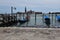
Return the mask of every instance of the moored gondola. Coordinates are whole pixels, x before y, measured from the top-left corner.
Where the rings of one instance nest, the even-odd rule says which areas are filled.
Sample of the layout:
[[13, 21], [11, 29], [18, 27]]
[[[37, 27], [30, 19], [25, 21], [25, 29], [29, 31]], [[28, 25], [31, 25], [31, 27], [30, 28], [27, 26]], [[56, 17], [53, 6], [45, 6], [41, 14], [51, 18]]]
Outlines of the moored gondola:
[[28, 16], [26, 17], [17, 21], [21, 22], [19, 23], [22, 24], [29, 21], [30, 17], [31, 16]]
[[50, 25], [50, 18], [48, 16], [44, 16], [45, 23], [48, 27], [49, 29]]
[[60, 16], [56, 16], [58, 22], [60, 22]]

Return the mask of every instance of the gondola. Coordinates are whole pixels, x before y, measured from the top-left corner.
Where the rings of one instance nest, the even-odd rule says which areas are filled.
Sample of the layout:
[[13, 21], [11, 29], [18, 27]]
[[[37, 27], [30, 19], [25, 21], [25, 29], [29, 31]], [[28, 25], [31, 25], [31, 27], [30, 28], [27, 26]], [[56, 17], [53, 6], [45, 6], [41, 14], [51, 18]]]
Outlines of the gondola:
[[22, 24], [29, 21], [30, 17], [28, 16], [26, 17], [17, 21], [21, 22], [19, 23]]
[[23, 19], [25, 20], [19, 20], [20, 24], [22, 24], [28, 21], [29, 20]]
[[45, 23], [49, 28], [50, 24], [50, 18], [48, 16], [44, 16], [45, 22]]
[[56, 16], [58, 22], [60, 22], [60, 16]]

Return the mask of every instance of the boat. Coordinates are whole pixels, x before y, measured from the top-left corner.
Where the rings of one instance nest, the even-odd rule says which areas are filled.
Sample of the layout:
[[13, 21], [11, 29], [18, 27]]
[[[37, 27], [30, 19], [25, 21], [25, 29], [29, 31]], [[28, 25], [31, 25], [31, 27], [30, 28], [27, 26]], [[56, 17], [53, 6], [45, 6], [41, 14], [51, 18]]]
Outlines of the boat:
[[60, 16], [56, 16], [58, 22], [60, 22]]
[[23, 18], [17, 21], [21, 22], [19, 23], [22, 24], [29, 21], [30, 17], [31, 16], [26, 16], [28, 17]]
[[45, 23], [49, 28], [50, 24], [50, 18], [48, 16], [44, 16], [45, 22]]

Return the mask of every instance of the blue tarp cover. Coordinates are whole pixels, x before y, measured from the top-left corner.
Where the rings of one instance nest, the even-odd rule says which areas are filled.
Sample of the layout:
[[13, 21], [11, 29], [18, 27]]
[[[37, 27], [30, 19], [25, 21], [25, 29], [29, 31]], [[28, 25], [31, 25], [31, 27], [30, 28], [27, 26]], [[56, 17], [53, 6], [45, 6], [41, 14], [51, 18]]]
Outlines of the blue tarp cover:
[[60, 19], [60, 16], [56, 16], [57, 19]]
[[49, 18], [49, 16], [44, 16], [44, 18]]

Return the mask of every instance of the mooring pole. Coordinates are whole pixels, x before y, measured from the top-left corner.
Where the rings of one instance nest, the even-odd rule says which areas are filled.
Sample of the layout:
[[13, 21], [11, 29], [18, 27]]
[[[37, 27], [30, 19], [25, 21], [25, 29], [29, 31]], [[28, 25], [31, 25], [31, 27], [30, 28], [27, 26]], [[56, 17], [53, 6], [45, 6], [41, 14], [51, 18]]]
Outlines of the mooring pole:
[[53, 12], [52, 14], [52, 27], [53, 25]]
[[35, 14], [35, 26], [36, 24], [36, 12]]
[[43, 26], [44, 24], [44, 14], [43, 12], [42, 16]]
[[24, 14], [26, 13], [23, 13], [23, 20], [24, 18]]
[[[25, 15], [26, 13], [28, 18], [28, 15], [26, 5], [25, 8]], [[26, 26], [28, 26], [28, 21], [27, 24]], [[28, 19], [27, 18], [27, 20], [28, 20]]]
[[56, 24], [56, 13], [55, 15], [55, 26]]
[[[50, 20], [52, 19], [50, 18], [51, 16], [50, 17], [51, 12], [49, 12], [49, 16]], [[51, 25], [51, 21], [50, 22]], [[50, 28], [50, 25], [49, 26]]]

